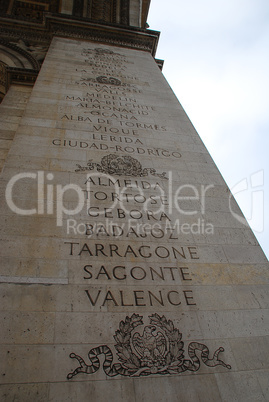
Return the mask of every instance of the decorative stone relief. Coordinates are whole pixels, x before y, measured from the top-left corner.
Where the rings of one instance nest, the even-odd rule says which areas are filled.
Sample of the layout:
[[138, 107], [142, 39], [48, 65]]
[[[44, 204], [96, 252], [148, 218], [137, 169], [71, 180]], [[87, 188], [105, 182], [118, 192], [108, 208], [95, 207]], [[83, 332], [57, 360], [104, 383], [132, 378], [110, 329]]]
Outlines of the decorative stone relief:
[[[225, 363], [219, 359], [219, 354], [225, 351], [223, 347], [218, 348], [214, 353], [212, 359], [209, 358], [209, 350], [207, 346], [201, 343], [195, 342], [191, 342], [188, 346], [188, 354], [191, 360], [184, 359], [184, 342], [182, 342], [182, 333], [176, 328], [171, 320], [167, 320], [165, 316], [161, 317], [156, 313], [149, 316], [149, 325], [144, 326], [143, 317], [133, 313], [131, 317], [127, 316], [124, 321], [120, 321], [119, 328], [114, 335], [116, 354], [120, 363], [113, 363], [113, 354], [110, 348], [106, 345], [99, 346], [90, 350], [88, 354], [90, 364], [87, 364], [82, 357], [74, 353], [70, 353], [70, 358], [75, 359], [79, 362], [80, 366], [66, 376], [68, 380], [79, 374], [92, 374], [99, 370], [100, 364], [99, 355], [103, 354], [105, 358], [103, 369], [107, 376], [111, 377], [119, 375], [132, 377], [143, 376], [147, 376], [153, 374], [180, 374], [187, 371], [195, 372], [199, 370], [200, 366], [200, 361], [197, 355], [197, 351], [201, 352], [201, 359], [204, 364], [209, 367], [214, 367], [220, 365], [228, 369], [232, 369], [230, 365]], [[139, 326], [140, 330], [136, 331]]]
[[143, 168], [140, 162], [136, 159], [130, 156], [118, 156], [114, 154], [110, 154], [103, 157], [100, 163], [96, 163], [89, 160], [86, 166], [76, 165], [77, 167], [76, 172], [90, 171], [95, 169], [99, 172], [108, 174], [113, 175], [121, 175], [137, 177], [144, 177], [150, 174], [159, 177], [163, 179], [168, 179], [165, 172], [157, 173], [155, 169], [151, 168]]
[[44, 46], [35, 44], [31, 44], [27, 41], [21, 39], [17, 41], [19, 42], [13, 42], [13, 44], [27, 52], [39, 62], [42, 62], [44, 59], [46, 55], [48, 48], [48, 46]]

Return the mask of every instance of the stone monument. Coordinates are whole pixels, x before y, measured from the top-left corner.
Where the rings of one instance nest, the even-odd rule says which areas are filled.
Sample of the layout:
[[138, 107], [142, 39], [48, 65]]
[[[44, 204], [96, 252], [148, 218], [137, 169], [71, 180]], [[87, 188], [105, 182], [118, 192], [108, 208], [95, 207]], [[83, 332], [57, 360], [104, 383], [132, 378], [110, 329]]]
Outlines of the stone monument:
[[34, 1], [3, 0], [1, 4], [0, 52], [1, 94], [0, 118], [1, 192], [1, 377], [0, 400], [8, 401], [268, 401], [269, 337], [268, 262], [207, 150], [161, 72], [162, 61], [154, 59], [159, 33], [146, 27], [150, 0]]

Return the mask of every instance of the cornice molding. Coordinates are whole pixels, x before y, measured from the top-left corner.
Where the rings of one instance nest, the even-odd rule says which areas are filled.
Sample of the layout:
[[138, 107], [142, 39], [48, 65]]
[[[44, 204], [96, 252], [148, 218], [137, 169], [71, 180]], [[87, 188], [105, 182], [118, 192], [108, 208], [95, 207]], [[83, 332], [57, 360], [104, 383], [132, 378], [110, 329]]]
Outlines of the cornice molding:
[[91, 21], [83, 19], [66, 18], [66, 17], [47, 14], [46, 17], [46, 26], [53, 36], [62, 36], [70, 38], [89, 40], [97, 42], [110, 43], [119, 46], [138, 49], [151, 52], [150, 53], [154, 56], [156, 52], [159, 36], [161, 34], [157, 31], [128, 27], [115, 24], [107, 24], [95, 23]]
[[19, 68], [7, 67], [6, 70], [7, 74], [8, 86], [8, 88], [11, 84], [16, 83], [27, 85], [34, 85], [35, 82], [39, 72], [39, 70], [27, 69]]
[[162, 71], [164, 63], [164, 60], [159, 59], [155, 59], [155, 61], [160, 69]]
[[[40, 69], [40, 62], [35, 58], [35, 54], [32, 48], [41, 46], [48, 47], [55, 36], [96, 42], [150, 52], [154, 58], [160, 34], [158, 31], [143, 29], [116, 24], [96, 23], [89, 19], [57, 14], [46, 13], [44, 16], [44, 24], [39, 24], [0, 17], [0, 43], [12, 49], [27, 58], [34, 69], [24, 69], [7, 67], [7, 87], [12, 83], [19, 83], [25, 85], [33, 85]], [[27, 51], [27, 43], [25, 49], [15, 45], [20, 39], [29, 44], [29, 51]]]
[[21, 21], [14, 21], [13, 19], [5, 18], [0, 18], [0, 37], [8, 41], [11, 40], [17, 40], [21, 39], [42, 44], [50, 44], [52, 37], [51, 33], [49, 33], [47, 29], [43, 26], [32, 23], [25, 23]]
[[160, 33], [157, 31], [143, 29], [116, 24], [105, 24], [93, 22], [92, 20], [59, 14], [45, 13], [45, 21], [43, 25], [32, 23], [27, 23], [9, 18], [0, 18], [0, 36], [6, 40], [14, 38], [27, 40], [32, 42], [49, 44], [54, 36], [58, 36], [104, 43], [109, 43], [113, 45], [141, 50], [150, 52], [154, 58], [156, 51]]

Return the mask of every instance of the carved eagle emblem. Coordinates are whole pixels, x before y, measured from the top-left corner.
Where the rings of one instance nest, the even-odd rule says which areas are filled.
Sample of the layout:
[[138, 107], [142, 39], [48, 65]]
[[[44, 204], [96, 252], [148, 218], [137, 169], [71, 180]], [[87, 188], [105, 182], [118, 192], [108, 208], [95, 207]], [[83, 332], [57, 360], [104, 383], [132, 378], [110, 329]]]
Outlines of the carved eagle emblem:
[[142, 336], [137, 332], [133, 335], [132, 341], [134, 350], [138, 354], [141, 359], [142, 365], [147, 365], [151, 362], [154, 363], [163, 359], [167, 349], [167, 342], [165, 337], [162, 332], [156, 330], [156, 327], [152, 325], [147, 325], [144, 329]]

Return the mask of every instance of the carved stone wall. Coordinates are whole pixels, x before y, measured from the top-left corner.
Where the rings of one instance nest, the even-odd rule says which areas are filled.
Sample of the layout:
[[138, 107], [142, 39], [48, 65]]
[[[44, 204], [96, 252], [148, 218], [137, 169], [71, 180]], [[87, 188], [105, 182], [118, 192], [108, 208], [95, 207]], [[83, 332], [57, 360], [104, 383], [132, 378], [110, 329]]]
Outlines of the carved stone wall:
[[[10, 90], [1, 105], [2, 110], [0, 152], [5, 163], [1, 176], [0, 201], [1, 256], [0, 261], [1, 327], [0, 351], [1, 376], [0, 401], [96, 401], [101, 402], [168, 401], [239, 401], [265, 401], [268, 394], [269, 331], [268, 264], [264, 255], [206, 149], [149, 52], [87, 40], [58, 37], [54, 38], [34, 88], [27, 101], [28, 86], [20, 86], [25, 92]], [[19, 100], [28, 102], [25, 109], [19, 105]], [[15, 131], [15, 136], [6, 158], [7, 150]], [[129, 28], [124, 30], [122, 41], [126, 39]]]

